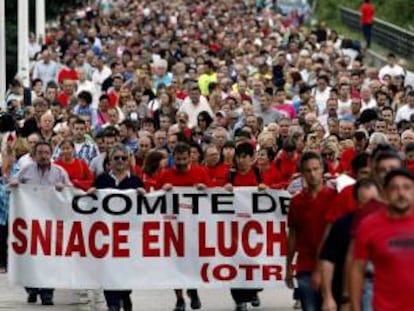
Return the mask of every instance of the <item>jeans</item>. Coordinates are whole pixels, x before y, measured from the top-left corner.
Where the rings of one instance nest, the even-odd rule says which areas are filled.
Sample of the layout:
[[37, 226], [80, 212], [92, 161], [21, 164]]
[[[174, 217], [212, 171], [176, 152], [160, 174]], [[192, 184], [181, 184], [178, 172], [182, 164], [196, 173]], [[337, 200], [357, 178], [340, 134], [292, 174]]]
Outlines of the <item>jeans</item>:
[[104, 294], [106, 301], [108, 307], [115, 307], [120, 308], [121, 306], [121, 300], [124, 307], [124, 308], [131, 303], [130, 297], [131, 291], [125, 290], [127, 291], [121, 291], [107, 290], [109, 291], [104, 291]]
[[364, 288], [362, 299], [362, 310], [365, 311], [373, 311], [373, 305], [372, 307], [373, 299], [373, 280], [371, 279], [365, 279]]
[[41, 288], [36, 288], [26, 287], [25, 289], [26, 291], [29, 295], [32, 294], [40, 295], [42, 301], [43, 300], [53, 300], [54, 290], [55, 289]]
[[311, 286], [311, 282], [312, 272], [299, 272], [296, 276], [298, 283], [298, 291], [303, 311], [319, 311], [322, 306], [322, 299], [321, 295], [319, 291], [315, 291]]

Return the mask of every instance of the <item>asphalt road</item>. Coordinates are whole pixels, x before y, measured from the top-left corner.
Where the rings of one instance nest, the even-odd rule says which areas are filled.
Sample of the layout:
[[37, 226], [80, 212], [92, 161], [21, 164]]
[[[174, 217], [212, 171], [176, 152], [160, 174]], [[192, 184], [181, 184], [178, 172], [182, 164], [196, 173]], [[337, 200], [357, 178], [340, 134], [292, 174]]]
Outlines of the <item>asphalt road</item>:
[[[15, 286], [9, 283], [6, 274], [0, 274], [0, 311], [6, 310], [33, 311], [48, 310], [69, 311], [80, 310], [84, 311], [101, 310], [106, 310], [103, 294], [99, 291], [82, 292], [69, 290], [56, 290], [55, 295], [55, 306], [51, 307], [41, 306], [39, 303], [35, 305], [28, 305], [26, 302], [26, 293], [21, 287]], [[171, 311], [175, 303], [175, 297], [172, 290], [135, 290], [132, 295], [134, 310], [159, 311]], [[287, 311], [293, 310], [292, 292], [286, 289], [265, 289], [260, 295], [262, 303], [261, 307], [257, 308], [250, 307], [249, 310], [266, 311], [274, 310]], [[230, 311], [234, 309], [233, 301], [228, 290], [200, 290], [200, 295], [203, 305], [202, 310], [213, 311]], [[187, 310], [191, 310], [188, 306]]]

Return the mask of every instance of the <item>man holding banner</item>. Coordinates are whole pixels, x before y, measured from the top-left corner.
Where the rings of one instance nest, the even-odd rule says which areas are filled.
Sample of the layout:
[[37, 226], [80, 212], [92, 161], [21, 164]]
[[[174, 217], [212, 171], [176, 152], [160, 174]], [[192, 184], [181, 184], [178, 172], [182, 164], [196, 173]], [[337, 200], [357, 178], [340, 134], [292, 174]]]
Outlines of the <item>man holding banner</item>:
[[[207, 173], [207, 171], [198, 166], [190, 165], [190, 146], [185, 143], [178, 143], [173, 150], [173, 155], [175, 166], [162, 172], [157, 183], [157, 188], [167, 191], [172, 190], [174, 186], [179, 186], [183, 187], [188, 186], [195, 186], [200, 190], [206, 189], [207, 187], [211, 186], [211, 181]], [[188, 289], [187, 293], [191, 300], [190, 304], [192, 309], [201, 309], [201, 303], [196, 289]], [[176, 288], [175, 292], [177, 300], [174, 311], [185, 311], [185, 302], [182, 290]]]
[[[113, 147], [109, 154], [109, 158], [111, 170], [107, 173], [104, 173], [98, 176], [95, 181], [95, 187], [98, 189], [103, 189], [107, 188], [124, 190], [129, 189], [136, 189], [142, 193], [144, 186], [142, 180], [138, 177], [130, 174], [130, 150], [125, 146], [118, 144]], [[119, 311], [122, 303], [124, 311], [132, 311], [132, 304], [130, 296], [131, 292], [130, 290], [115, 291], [113, 290], [106, 290], [104, 293], [109, 311]], [[89, 192], [93, 192], [92, 188]]]
[[[57, 191], [62, 191], [65, 186], [70, 186], [71, 183], [67, 174], [62, 168], [51, 163], [52, 153], [52, 148], [48, 142], [38, 142], [34, 148], [34, 158], [35, 162], [23, 168], [20, 172], [16, 180], [12, 181], [9, 186], [16, 187], [19, 183], [28, 184], [34, 184], [54, 186]], [[44, 288], [33, 288], [27, 287], [28, 296], [27, 303], [37, 303], [37, 296], [40, 295], [42, 305], [53, 305], [53, 299], [54, 289]]]

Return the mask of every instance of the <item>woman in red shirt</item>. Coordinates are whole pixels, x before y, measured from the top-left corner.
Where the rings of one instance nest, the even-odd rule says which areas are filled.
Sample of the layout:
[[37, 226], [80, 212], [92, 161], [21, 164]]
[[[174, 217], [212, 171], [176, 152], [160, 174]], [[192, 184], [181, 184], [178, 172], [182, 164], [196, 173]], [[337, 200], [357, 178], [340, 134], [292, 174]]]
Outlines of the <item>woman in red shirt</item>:
[[86, 191], [91, 188], [94, 180], [93, 175], [89, 169], [88, 165], [84, 160], [80, 159], [74, 158], [74, 151], [75, 147], [73, 142], [70, 140], [63, 140], [60, 144], [60, 149], [61, 151], [59, 157], [55, 162], [55, 164], [61, 166], [68, 174], [71, 181], [75, 187]]
[[257, 165], [260, 171], [262, 178], [264, 184], [271, 188], [277, 188], [277, 187], [281, 180], [280, 176], [276, 168], [272, 163], [275, 156], [275, 151], [271, 148], [265, 148], [258, 151], [257, 161]]
[[150, 151], [145, 159], [142, 171], [142, 179], [144, 183], [145, 189], [148, 193], [154, 189], [155, 189], [160, 171], [166, 167], [167, 155], [165, 152], [154, 150], [155, 151]]

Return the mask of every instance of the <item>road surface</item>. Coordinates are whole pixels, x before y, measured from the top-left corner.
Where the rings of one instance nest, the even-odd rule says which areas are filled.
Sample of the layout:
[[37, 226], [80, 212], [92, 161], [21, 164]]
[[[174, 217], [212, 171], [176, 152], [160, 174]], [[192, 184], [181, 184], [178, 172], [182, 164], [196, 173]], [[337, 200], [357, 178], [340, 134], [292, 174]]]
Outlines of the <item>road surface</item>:
[[[76, 291], [66, 290], [56, 290], [54, 299], [55, 307], [44, 307], [39, 304], [29, 306], [26, 302], [26, 294], [23, 288], [9, 284], [6, 274], [0, 274], [0, 311], [10, 310], [29, 311], [54, 310], [63, 311], [72, 311], [79, 310], [81, 311], [106, 310], [103, 296], [100, 291], [89, 291], [89, 294], [85, 292], [81, 293]], [[153, 290], [143, 291], [135, 290], [132, 295], [134, 310], [157, 311], [172, 311], [175, 301], [173, 290]], [[264, 311], [291, 311], [293, 303], [291, 290], [283, 289], [277, 290], [265, 289], [260, 295], [262, 303], [262, 307], [256, 308], [250, 307], [249, 310]], [[200, 295], [203, 305], [202, 310], [209, 311], [232, 311], [234, 307], [229, 291], [225, 290], [201, 290]], [[191, 310], [188, 306], [187, 310]]]

